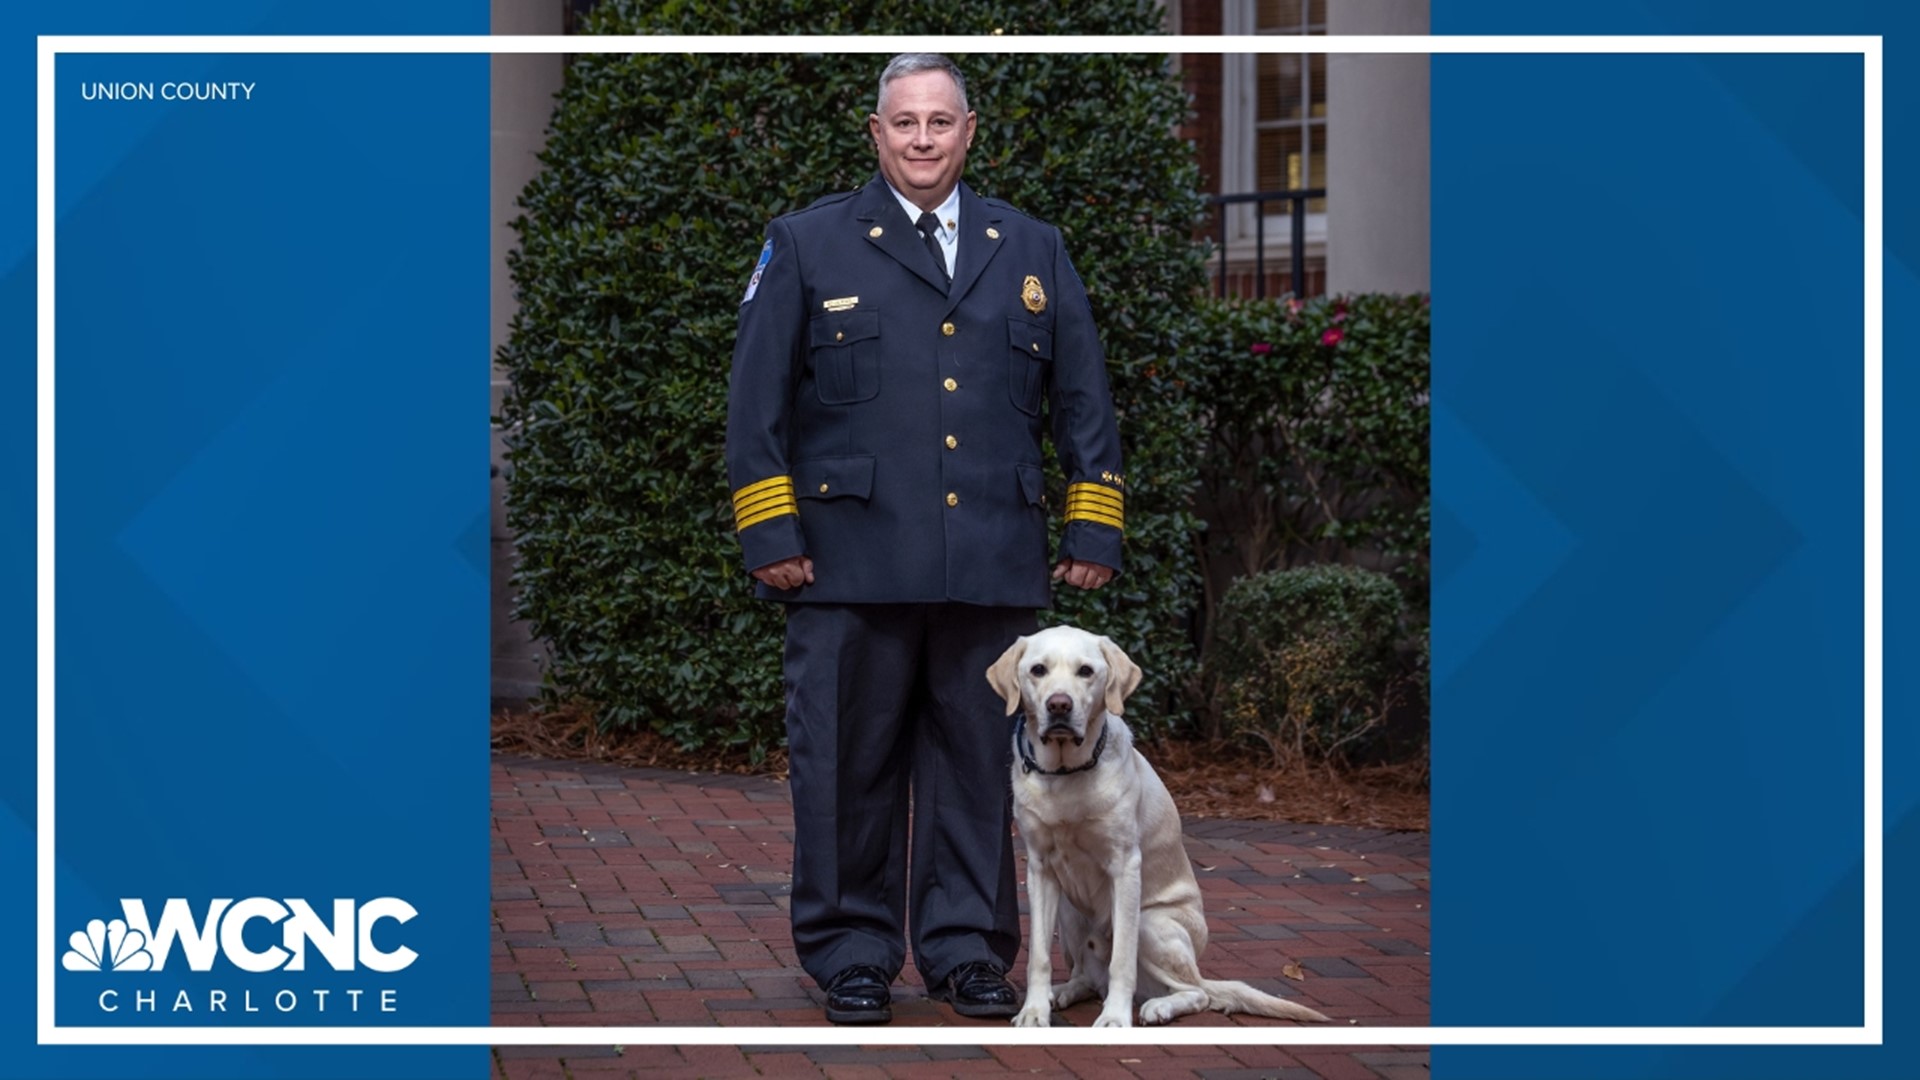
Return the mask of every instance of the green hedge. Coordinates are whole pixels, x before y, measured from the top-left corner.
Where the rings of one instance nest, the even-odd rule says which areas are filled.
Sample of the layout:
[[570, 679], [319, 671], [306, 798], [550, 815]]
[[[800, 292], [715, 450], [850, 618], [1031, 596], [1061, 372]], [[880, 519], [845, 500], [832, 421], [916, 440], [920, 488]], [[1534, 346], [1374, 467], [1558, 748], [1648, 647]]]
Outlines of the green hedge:
[[1400, 590], [1386, 575], [1349, 566], [1319, 565], [1242, 577], [1229, 588], [1219, 608], [1220, 629], [1208, 664], [1230, 732], [1265, 742], [1278, 766], [1290, 766], [1341, 761], [1359, 741], [1381, 728], [1407, 681], [1394, 654], [1405, 606]]
[[[499, 360], [512, 381], [500, 418], [509, 436], [508, 520], [518, 542], [518, 611], [551, 646], [547, 698], [593, 705], [603, 726], [649, 726], [688, 745], [767, 747], [781, 740], [780, 609], [752, 600], [733, 536], [722, 457], [726, 382], [738, 304], [768, 219], [865, 182], [875, 169], [866, 127], [882, 55], [581, 55], [572, 60], [549, 133], [543, 173], [523, 192], [511, 267], [521, 306]], [[1172, 135], [1187, 105], [1164, 56], [958, 56], [980, 121], [966, 181], [1062, 228], [1102, 328], [1130, 476], [1127, 574], [1097, 594], [1065, 589], [1058, 614], [1121, 640], [1150, 673], [1143, 700], [1173, 706], [1198, 670], [1189, 620], [1200, 604], [1192, 500], [1204, 447], [1190, 368], [1199, 331], [1189, 300], [1203, 286], [1205, 249], [1190, 241], [1202, 210], [1192, 149]], [[779, 33], [799, 24], [820, 32], [1157, 33], [1158, 5], [1132, 0], [1019, 8], [977, 1], [854, 3], [777, 0], [606, 1], [586, 20], [588, 33]], [[1143, 709], [1143, 720], [1167, 723], [1172, 711]], [[1052, 505], [1063, 505], [1061, 479], [1054, 474]]]

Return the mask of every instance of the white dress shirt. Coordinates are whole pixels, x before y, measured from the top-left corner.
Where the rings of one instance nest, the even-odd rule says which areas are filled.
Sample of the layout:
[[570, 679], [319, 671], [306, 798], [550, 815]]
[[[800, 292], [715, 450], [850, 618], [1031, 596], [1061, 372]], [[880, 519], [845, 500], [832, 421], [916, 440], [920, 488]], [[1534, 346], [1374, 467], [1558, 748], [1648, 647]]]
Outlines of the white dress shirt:
[[[958, 233], [958, 219], [960, 212], [959, 186], [958, 182], [943, 203], [933, 211], [940, 223], [935, 232], [941, 246], [949, 276], [953, 275], [956, 266]], [[916, 222], [923, 211], [889, 183], [889, 189], [899, 202], [910, 221]]]

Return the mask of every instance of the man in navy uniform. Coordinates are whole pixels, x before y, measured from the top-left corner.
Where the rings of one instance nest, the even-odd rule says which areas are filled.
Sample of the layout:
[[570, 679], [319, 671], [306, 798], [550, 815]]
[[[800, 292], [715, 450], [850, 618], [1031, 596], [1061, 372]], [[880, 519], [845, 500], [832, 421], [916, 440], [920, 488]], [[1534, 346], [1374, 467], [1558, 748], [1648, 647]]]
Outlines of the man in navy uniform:
[[880, 174], [865, 186], [773, 220], [741, 304], [729, 399], [727, 459], [739, 538], [759, 596], [787, 603], [785, 670], [791, 784], [796, 828], [791, 920], [799, 960], [827, 992], [826, 1016], [835, 1023], [885, 1023], [910, 924], [913, 956], [931, 995], [969, 1016], [1013, 1016], [1019, 1000], [1004, 976], [1020, 945], [1009, 807], [1009, 728], [984, 672], [1051, 600], [1041, 445], [1044, 415], [1068, 479], [1065, 535], [1050, 578], [1098, 589], [1119, 569], [1124, 506], [1121, 452], [1103, 361], [1086, 293], [1055, 229], [959, 183], [976, 125], [960, 72], [946, 57], [907, 53], [886, 65], [870, 124]]

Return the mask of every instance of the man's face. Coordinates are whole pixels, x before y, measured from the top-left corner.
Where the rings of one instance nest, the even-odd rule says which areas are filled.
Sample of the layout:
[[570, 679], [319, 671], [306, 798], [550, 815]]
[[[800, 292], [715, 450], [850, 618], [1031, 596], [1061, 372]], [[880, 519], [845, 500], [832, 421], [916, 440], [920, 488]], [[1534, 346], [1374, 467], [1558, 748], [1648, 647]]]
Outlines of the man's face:
[[967, 150], [975, 131], [976, 117], [971, 111], [963, 114], [958, 89], [945, 71], [925, 71], [897, 78], [888, 85], [881, 104], [884, 113], [870, 115], [869, 126], [876, 143], [880, 172], [894, 187], [923, 210], [933, 210], [950, 194], [963, 172]]

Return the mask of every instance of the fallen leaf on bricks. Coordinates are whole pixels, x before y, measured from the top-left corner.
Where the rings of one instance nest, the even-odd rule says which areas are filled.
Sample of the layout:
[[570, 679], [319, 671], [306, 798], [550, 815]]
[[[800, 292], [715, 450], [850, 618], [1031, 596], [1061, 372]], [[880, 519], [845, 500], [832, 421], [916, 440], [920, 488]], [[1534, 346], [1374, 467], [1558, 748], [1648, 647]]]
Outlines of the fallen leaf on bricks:
[[1304, 981], [1305, 977], [1305, 972], [1297, 962], [1290, 962], [1283, 967], [1282, 974], [1287, 977], [1299, 981]]

